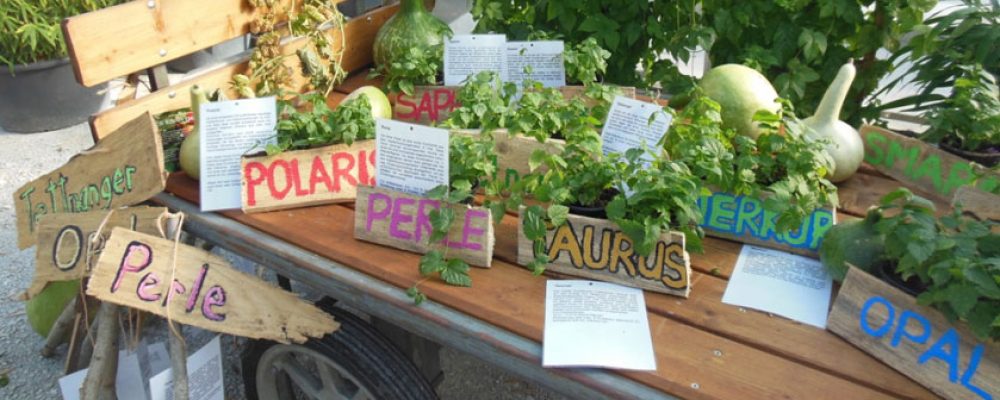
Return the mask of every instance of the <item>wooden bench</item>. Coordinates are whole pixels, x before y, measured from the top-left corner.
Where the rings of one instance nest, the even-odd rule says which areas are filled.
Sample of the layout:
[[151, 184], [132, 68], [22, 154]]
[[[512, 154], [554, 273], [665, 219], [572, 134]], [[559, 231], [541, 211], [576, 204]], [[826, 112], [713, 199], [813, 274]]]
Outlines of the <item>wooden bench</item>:
[[[713, 398], [717, 399], [774, 398], [934, 398], [934, 394], [829, 332], [777, 317], [720, 303], [741, 247], [737, 242], [706, 238], [704, 254], [692, 254], [692, 291], [689, 299], [651, 293], [645, 295], [656, 355], [657, 372], [541, 368], [541, 355], [546, 277], [535, 277], [516, 264], [516, 220], [508, 215], [497, 229], [496, 259], [491, 270], [472, 269], [473, 288], [456, 288], [432, 280], [421, 286], [430, 300], [416, 307], [403, 291], [418, 280], [418, 255], [354, 240], [352, 207], [343, 204], [255, 214], [239, 212], [205, 213], [198, 211], [198, 184], [182, 174], [174, 174], [168, 182], [168, 194], [159, 195], [156, 201], [188, 214], [187, 231], [327, 294], [355, 308], [434, 341], [477, 356], [521, 376], [577, 398]], [[137, 72], [152, 71], [153, 92], [143, 97], [121, 99], [115, 107], [94, 116], [90, 122], [95, 141], [142, 112], [159, 113], [188, 105], [188, 89], [195, 84], [211, 88], [227, 88], [231, 75], [246, 70], [246, 53], [168, 85], [157, 71], [164, 62], [249, 32], [250, 14], [242, 0], [160, 0], [133, 2], [67, 20], [64, 29], [79, 80], [88, 86]], [[357, 72], [336, 90], [335, 99], [362, 85], [379, 83], [366, 80], [364, 68], [371, 63], [371, 46], [377, 28], [395, 12], [397, 6], [379, 7], [345, 23], [346, 46], [345, 69]], [[866, 168], [860, 174], [841, 185], [842, 218], [858, 217], [897, 183]], [[283, 45], [283, 52], [291, 55], [303, 40], [291, 40]], [[297, 86], [305, 83], [300, 75], [295, 77]]]

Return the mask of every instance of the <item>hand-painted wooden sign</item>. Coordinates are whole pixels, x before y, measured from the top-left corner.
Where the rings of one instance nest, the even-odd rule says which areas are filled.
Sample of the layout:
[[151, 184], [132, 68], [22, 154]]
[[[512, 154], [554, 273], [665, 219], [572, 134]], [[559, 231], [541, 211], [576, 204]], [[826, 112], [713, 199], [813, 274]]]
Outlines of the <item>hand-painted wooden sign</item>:
[[[548, 139], [543, 143], [533, 138], [517, 135], [511, 135], [505, 128], [492, 131], [495, 144], [495, 151], [497, 155], [497, 166], [500, 176], [509, 183], [515, 182], [530, 172], [529, 161], [532, 153], [540, 149], [550, 153], [560, 153], [566, 141], [555, 139]], [[464, 130], [452, 130], [451, 134], [472, 136], [480, 134], [480, 130]], [[544, 166], [537, 171], [545, 171]]]
[[828, 329], [936, 393], [948, 399], [993, 399], [1000, 395], [1000, 347], [991, 342], [980, 342], [964, 327], [950, 324], [939, 312], [928, 307], [918, 305], [913, 297], [909, 296], [859, 269], [851, 268], [840, 290], [828, 319]]
[[943, 202], [948, 202], [952, 199], [954, 191], [961, 186], [971, 185], [988, 192], [1000, 185], [1000, 176], [979, 165], [931, 146], [917, 139], [911, 138], [877, 127], [866, 125], [859, 130], [865, 144], [865, 161], [879, 171], [901, 182], [923, 189], [930, 195]]
[[38, 221], [42, 215], [61, 213], [78, 213], [97, 210], [103, 210], [140, 203], [163, 191], [166, 184], [161, 139], [149, 114], [145, 113], [129, 122], [90, 148], [73, 157], [61, 167], [23, 186], [14, 192], [13, 196], [17, 218], [18, 246], [23, 249], [34, 245]]
[[358, 191], [355, 207], [355, 238], [423, 254], [436, 248], [445, 249], [449, 257], [462, 259], [472, 265], [486, 267], [491, 266], [495, 240], [493, 223], [490, 211], [486, 208], [461, 205], [451, 205], [456, 214], [449, 234], [440, 244], [428, 243], [431, 234], [430, 211], [442, 207], [439, 201], [381, 188], [361, 186]]
[[120, 228], [114, 228], [99, 259], [87, 286], [87, 294], [109, 302], [145, 311], [182, 323], [218, 332], [253, 338], [302, 343], [309, 338], [319, 338], [338, 329], [339, 325], [330, 315], [310, 304], [304, 302], [295, 295], [234, 269], [221, 257], [192, 246], [177, 244], [176, 258], [173, 241]]
[[272, 156], [243, 157], [242, 162], [242, 208], [245, 213], [259, 212], [314, 205], [353, 201], [359, 185], [373, 185], [375, 176], [375, 140], [364, 140], [349, 145], [341, 144], [306, 150], [285, 152]]
[[[550, 260], [546, 270], [564, 274], [620, 284], [652, 291], [687, 297], [690, 291], [690, 255], [686, 252], [684, 234], [677, 232], [663, 233], [650, 256], [644, 257], [635, 253], [632, 240], [614, 224], [606, 220], [584, 217], [570, 214], [565, 224], [549, 230], [546, 234], [545, 250]], [[518, 228], [518, 263], [525, 265], [534, 260], [534, 245]]]
[[836, 222], [836, 213], [830, 209], [816, 209], [806, 218], [798, 229], [783, 233], [776, 232], [776, 214], [763, 208], [763, 200], [741, 195], [734, 195], [722, 192], [716, 192], [709, 196], [701, 196], [698, 203], [703, 219], [701, 225], [707, 235], [785, 251], [811, 257], [818, 258], [818, 250], [823, 236]]
[[[130, 207], [106, 211], [94, 211], [76, 214], [50, 214], [42, 217], [37, 227], [37, 243], [35, 271], [31, 285], [22, 297], [25, 301], [40, 293], [48, 282], [73, 280], [89, 276], [90, 270], [103, 246], [114, 227], [121, 227], [136, 231], [159, 236], [163, 231], [159, 220], [168, 210], [163, 207]], [[106, 217], [106, 221], [99, 238], [97, 230]], [[92, 252], [88, 250], [95, 239]]]
[[970, 213], [983, 220], [988, 220], [1000, 222], [1000, 196], [982, 191], [968, 186], [963, 186], [956, 190], [955, 195], [951, 203], [952, 205], [961, 204], [965, 213]]

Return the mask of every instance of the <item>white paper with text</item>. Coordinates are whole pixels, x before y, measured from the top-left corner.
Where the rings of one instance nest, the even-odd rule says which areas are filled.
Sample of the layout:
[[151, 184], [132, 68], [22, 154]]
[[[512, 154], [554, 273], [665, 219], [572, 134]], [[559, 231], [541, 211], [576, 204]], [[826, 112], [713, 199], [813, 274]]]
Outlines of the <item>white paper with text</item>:
[[[137, 400], [149, 398], [146, 386], [149, 371], [156, 371], [156, 368], [165, 368], [166, 361], [159, 362], [169, 357], [166, 348], [161, 342], [146, 347], [145, 342], [141, 342], [137, 351], [130, 352], [126, 349], [120, 350], [115, 384], [116, 394], [119, 399], [126, 399]], [[89, 367], [59, 378], [58, 382], [62, 396], [64, 400], [78, 400], [80, 396], [80, 389], [86, 377]]]
[[[656, 149], [656, 145], [668, 130], [672, 120], [672, 116], [664, 111], [662, 107], [656, 104], [619, 96], [617, 96], [612, 104], [602, 132], [602, 150], [605, 155], [613, 152], [623, 156], [628, 149], [641, 148], [643, 144], [650, 149]], [[651, 160], [650, 156], [646, 154], [643, 159]]]
[[420, 196], [437, 186], [449, 184], [449, 134], [447, 130], [384, 119], [376, 119], [376, 186]]
[[444, 83], [447, 87], [460, 85], [468, 77], [482, 71], [496, 71], [502, 81], [507, 81], [507, 67], [506, 36], [493, 34], [483, 35], [455, 35], [451, 38], [445, 38], [444, 55]]
[[560, 41], [529, 41], [525, 42], [507, 42], [507, 79], [521, 87], [525, 78], [540, 82], [544, 87], [561, 87], [566, 85], [565, 70], [563, 60], [564, 43]]
[[[188, 357], [187, 364], [189, 400], [225, 400], [220, 336], [217, 336], [196, 352]], [[169, 400], [173, 398], [173, 392], [172, 369], [167, 369], [154, 376], [149, 382], [152, 395], [150, 400]]]
[[825, 329], [829, 308], [832, 286], [832, 279], [823, 265], [817, 260], [780, 251], [744, 245], [737, 261], [722, 299], [724, 303], [751, 308], [783, 316], [807, 324]]
[[198, 127], [200, 134], [200, 181], [201, 211], [208, 211], [241, 208], [241, 155], [263, 150], [267, 143], [275, 143], [276, 105], [274, 97], [261, 98], [205, 103], [201, 105], [199, 114]]
[[639, 370], [655, 370], [656, 366], [645, 304], [642, 290], [609, 283], [578, 280], [547, 280], [543, 349], [543, 367], [556, 367], [584, 366]]

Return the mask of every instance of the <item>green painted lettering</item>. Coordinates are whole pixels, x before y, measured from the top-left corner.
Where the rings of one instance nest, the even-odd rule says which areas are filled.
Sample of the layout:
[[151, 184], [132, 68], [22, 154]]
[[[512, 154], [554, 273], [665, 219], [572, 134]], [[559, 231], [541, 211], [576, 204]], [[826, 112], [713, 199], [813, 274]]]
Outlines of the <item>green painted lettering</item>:
[[125, 166], [126, 183], [126, 187], [127, 191], [133, 191], [133, 181], [132, 176], [137, 170], [137, 168], [133, 166]]
[[941, 190], [943, 190], [942, 184], [941, 161], [939, 156], [935, 154], [928, 154], [912, 175], [913, 180], [918, 180], [924, 177], [929, 177], [931, 180], [936, 191], [947, 194]]
[[865, 149], [865, 161], [874, 165], [881, 165], [884, 161], [884, 156], [883, 149], [887, 140], [886, 137], [879, 133], [872, 131], [866, 132], [865, 141], [866, 142]]
[[739, 211], [735, 231], [735, 235], [743, 235], [748, 231], [753, 236], [760, 236], [760, 225], [753, 221], [764, 211], [760, 201], [754, 198], [746, 196], [741, 196], [741, 200], [739, 204]]
[[894, 141], [890, 141], [888, 153], [884, 166], [894, 169], [899, 159], [907, 161], [903, 167], [903, 171], [910, 171], [916, 160], [919, 154], [919, 148], [915, 147], [911, 148], [904, 148], [901, 143]]
[[115, 194], [119, 195], [123, 194], [125, 190], [124, 183], [124, 175], [121, 169], [116, 169], [113, 174], [113, 189]]
[[956, 189], [973, 181], [974, 177], [972, 172], [972, 168], [969, 163], [961, 162], [953, 164], [949, 172], [949, 175], [944, 185], [943, 193], [951, 193]]
[[811, 236], [812, 238], [808, 247], [810, 249], [818, 249], [822, 239], [827, 231], [834, 225], [834, 221], [833, 214], [826, 210], [815, 210], [812, 216], [813, 222], [813, 231]]

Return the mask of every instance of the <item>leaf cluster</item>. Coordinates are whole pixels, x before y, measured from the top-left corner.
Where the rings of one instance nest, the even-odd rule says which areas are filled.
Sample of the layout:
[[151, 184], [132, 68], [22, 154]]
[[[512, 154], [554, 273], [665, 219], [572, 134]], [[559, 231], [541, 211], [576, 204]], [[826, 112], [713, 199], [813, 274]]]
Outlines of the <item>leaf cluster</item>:
[[63, 19], [88, 12], [94, 11], [121, 3], [121, 0], [4, 0], [0, 2], [0, 64], [6, 65], [12, 72], [14, 65], [25, 64], [64, 57], [68, 54], [60, 25]]
[[900, 188], [883, 197], [878, 208], [872, 211], [882, 216], [874, 225], [877, 232], [882, 235], [885, 245], [885, 258], [895, 266], [895, 271], [905, 279], [916, 277], [928, 287], [917, 298], [918, 303], [936, 308], [951, 320], [964, 320], [979, 338], [1000, 339], [1000, 234], [996, 233], [997, 223], [981, 221], [962, 215], [960, 207], [940, 218], [935, 218], [935, 207], [931, 202], [913, 194], [905, 188]]
[[349, 145], [358, 140], [374, 139], [375, 135], [375, 123], [367, 96], [359, 96], [332, 109], [327, 106], [325, 96], [320, 93], [295, 95], [298, 100], [306, 104], [306, 111], [299, 111], [291, 101], [279, 100], [280, 117], [276, 125], [276, 144], [267, 145], [266, 151], [269, 156], [289, 150], [306, 149], [328, 145], [344, 143]]
[[388, 93], [401, 92], [412, 96], [416, 85], [433, 85], [439, 82], [440, 69], [443, 64], [443, 43], [434, 46], [422, 47], [411, 47], [406, 50], [405, 56], [394, 60], [381, 71], [372, 69], [367, 77], [371, 78], [384, 77], [383, 88]]
[[997, 86], [989, 74], [982, 70], [980, 65], [965, 67], [966, 73], [956, 78], [952, 90], [952, 95], [928, 110], [924, 117], [928, 120], [929, 128], [918, 137], [928, 143], [943, 144], [969, 151], [991, 151], [1000, 152], [1000, 95], [997, 91]]

